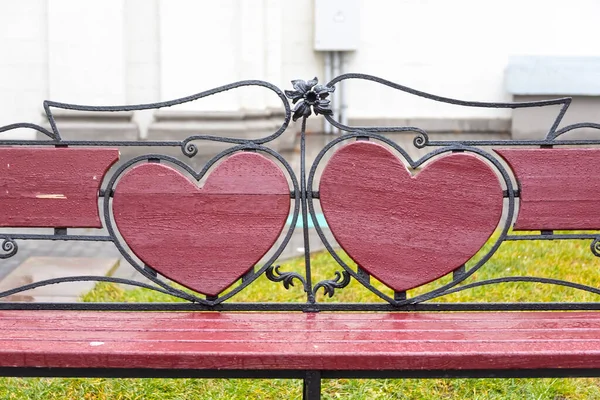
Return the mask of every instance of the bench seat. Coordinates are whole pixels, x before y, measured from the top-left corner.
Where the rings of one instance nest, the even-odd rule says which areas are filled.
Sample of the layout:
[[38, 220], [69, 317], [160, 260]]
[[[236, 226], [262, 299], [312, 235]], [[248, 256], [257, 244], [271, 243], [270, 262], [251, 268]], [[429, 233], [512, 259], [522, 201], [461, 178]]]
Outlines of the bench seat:
[[[274, 313], [190, 312], [0, 311], [0, 370], [5, 374], [15, 375], [13, 368], [30, 368], [16, 371], [17, 375], [36, 375], [31, 369], [54, 369], [51, 375], [61, 375], [56, 369], [114, 369], [117, 377], [119, 369], [223, 370], [302, 370], [373, 371], [386, 370], [407, 371], [514, 370], [600, 368], [600, 312], [468, 312], [446, 313]], [[87, 375], [82, 370], [75, 375]]]

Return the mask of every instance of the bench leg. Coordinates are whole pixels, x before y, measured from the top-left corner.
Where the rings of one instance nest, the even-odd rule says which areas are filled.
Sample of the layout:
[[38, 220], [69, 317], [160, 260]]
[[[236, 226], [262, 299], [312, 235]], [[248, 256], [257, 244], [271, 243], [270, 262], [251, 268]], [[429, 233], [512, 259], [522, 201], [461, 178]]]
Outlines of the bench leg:
[[321, 399], [321, 373], [318, 371], [307, 371], [303, 380], [303, 400], [317, 400]]

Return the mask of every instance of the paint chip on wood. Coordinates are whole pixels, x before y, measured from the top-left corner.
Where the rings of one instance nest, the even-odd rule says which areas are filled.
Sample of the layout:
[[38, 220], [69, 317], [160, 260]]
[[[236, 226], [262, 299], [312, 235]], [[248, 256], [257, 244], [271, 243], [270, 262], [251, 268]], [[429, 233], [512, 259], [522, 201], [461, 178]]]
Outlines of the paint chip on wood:
[[67, 197], [63, 194], [40, 194], [35, 196], [37, 197], [35, 198], [44, 199], [67, 199]]
[[0, 217], [0, 227], [32, 227], [101, 228], [102, 224], [98, 207], [98, 191], [104, 176], [110, 167], [118, 160], [119, 154], [118, 149], [104, 148], [29, 148], [0, 147], [0, 158], [3, 162], [0, 166], [0, 201], [3, 211]]

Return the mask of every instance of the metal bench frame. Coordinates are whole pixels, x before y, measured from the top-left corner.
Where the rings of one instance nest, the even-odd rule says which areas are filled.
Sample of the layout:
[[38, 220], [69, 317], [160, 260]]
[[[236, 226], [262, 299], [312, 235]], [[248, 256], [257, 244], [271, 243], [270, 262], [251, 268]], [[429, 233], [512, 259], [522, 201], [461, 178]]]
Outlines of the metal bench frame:
[[[436, 303], [436, 298], [475, 287], [510, 282], [533, 282], [552, 285], [560, 285], [598, 294], [600, 289], [582, 284], [547, 278], [523, 276], [505, 277], [459, 285], [485, 264], [504, 242], [527, 240], [589, 240], [593, 255], [600, 256], [600, 233], [556, 233], [550, 230], [516, 236], [509, 232], [520, 193], [513, 183], [510, 173], [487, 148], [497, 146], [551, 148], [561, 146], [598, 146], [600, 140], [562, 140], [562, 134], [581, 128], [600, 129], [600, 123], [585, 122], [558, 128], [571, 102], [568, 97], [542, 101], [515, 103], [463, 101], [429, 94], [376, 77], [363, 74], [345, 74], [320, 87], [316, 81], [294, 81], [295, 91], [284, 91], [267, 82], [256, 80], [236, 82], [180, 99], [158, 103], [124, 106], [86, 106], [45, 101], [44, 106], [50, 129], [32, 123], [18, 123], [0, 127], [0, 132], [21, 128], [32, 128], [47, 138], [36, 140], [0, 140], [0, 146], [91, 147], [141, 147], [150, 149], [148, 154], [136, 157], [119, 166], [99, 192], [104, 226], [108, 229], [108, 235], [71, 235], [66, 228], [56, 227], [53, 234], [0, 233], [3, 260], [18, 253], [18, 242], [24, 240], [97, 241], [113, 242], [124, 258], [152, 284], [111, 277], [93, 276], [67, 277], [32, 283], [0, 293], [2, 298], [41, 286], [79, 280], [120, 283], [150, 289], [186, 300], [182, 303], [32, 303], [0, 302], [0, 310], [196, 311], [300, 311], [309, 313], [324, 311], [517, 311], [600, 310], [600, 302], [546, 303]], [[315, 186], [315, 174], [324, 157], [335, 145], [355, 140], [374, 140], [395, 149], [413, 169], [441, 154], [456, 152], [472, 153], [492, 164], [501, 174], [507, 210], [506, 217], [490, 250], [468, 269], [464, 266], [454, 271], [452, 281], [413, 298], [401, 291], [389, 297], [370, 283], [369, 274], [360, 268], [354, 269], [342, 260], [320, 226], [314, 203], [319, 200], [319, 192]], [[293, 201], [291, 225], [283, 232], [283, 240], [268, 261], [246, 273], [238, 285], [223, 296], [201, 296], [182, 291], [160, 277], [151, 267], [140, 262], [118, 241], [116, 229], [111, 221], [109, 202], [114, 193], [113, 187], [120, 176], [133, 165], [142, 162], [166, 162], [180, 168], [199, 180], [219, 161], [234, 153], [248, 151], [267, 154], [277, 161], [291, 180], [290, 197]], [[268, 136], [250, 140], [206, 135], [193, 135], [184, 140], [162, 141], [63, 140], [51, 109], [104, 112], [148, 110], [178, 105], [244, 86], [263, 87], [275, 93], [281, 100], [285, 113], [281, 126]], [[387, 126], [353, 127], [341, 124], [332, 114], [327, 96], [339, 82], [350, 79], [371, 81], [407, 93], [435, 101], [467, 107], [512, 109], [558, 105], [560, 109], [545, 138], [538, 140], [478, 140], [444, 141], [430, 140], [427, 132], [417, 127], [405, 126]], [[0, 375], [26, 376], [181, 377], [303, 378], [306, 398], [318, 398], [321, 379], [344, 377], [361, 378], [414, 377], [517, 377], [600, 376], [598, 369], [492, 370], [402, 371], [188, 370], [92, 369], [51, 369], [1, 367]], [[237, 303], [233, 297], [263, 273], [273, 282], [280, 282], [287, 288], [295, 283], [302, 286], [306, 295], [305, 302], [289, 303]], [[306, 122], [312, 112], [323, 115], [330, 124], [344, 132], [320, 151], [311, 167], [306, 165]], [[315, 282], [312, 275], [309, 236], [309, 217], [328, 251], [341, 267], [330, 279]], [[283, 156], [269, 148], [269, 143], [285, 133], [292, 119], [301, 119], [300, 144], [300, 170], [298, 176]], [[180, 148], [184, 155], [191, 158], [198, 153], [197, 144], [207, 141], [227, 143], [232, 146], [215, 156], [198, 173], [179, 159], [159, 153], [163, 147]], [[304, 274], [282, 271], [275, 262], [289, 242], [300, 218], [304, 237]], [[318, 301], [316, 295], [319, 290], [330, 296], [347, 286], [353, 278], [381, 298], [379, 303], [327, 303]], [[414, 147], [432, 149], [423, 159], [411, 160], [406, 151], [382, 133], [404, 132], [414, 135]], [[290, 100], [294, 100], [295, 108], [290, 107]]]

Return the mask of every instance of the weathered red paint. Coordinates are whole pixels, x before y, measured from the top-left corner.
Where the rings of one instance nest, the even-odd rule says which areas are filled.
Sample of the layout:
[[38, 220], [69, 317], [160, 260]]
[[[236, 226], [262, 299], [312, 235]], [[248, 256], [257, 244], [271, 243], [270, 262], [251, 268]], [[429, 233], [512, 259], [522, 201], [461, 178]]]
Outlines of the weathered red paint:
[[505, 159], [516, 175], [520, 189], [520, 202], [518, 216], [514, 228], [516, 230], [569, 230], [586, 229], [593, 230], [600, 229], [600, 149], [499, 149], [495, 152]]
[[388, 370], [534, 369], [539, 368], [600, 368], [600, 312], [558, 313], [554, 312], [418, 313], [344, 313], [332, 314], [278, 313], [106, 312], [0, 311], [0, 367], [211, 369], [247, 369]]
[[53, 148], [0, 148], [0, 202], [2, 209], [0, 216], [0, 227], [102, 227], [98, 209], [98, 191], [106, 171], [119, 159], [119, 151], [115, 149]]
[[349, 144], [336, 151], [324, 169], [320, 184], [320, 202], [329, 227], [338, 242], [357, 264], [388, 286], [398, 291], [410, 289], [434, 280], [461, 266], [479, 250], [497, 227], [502, 211], [502, 190], [498, 178], [487, 164], [473, 155], [462, 153], [443, 156], [430, 163], [413, 177], [396, 155], [382, 145], [362, 141]]
[[129, 247], [140, 259], [163, 275], [187, 287], [207, 295], [216, 295], [232, 284], [257, 263], [272, 246], [282, 230], [290, 209], [290, 191], [286, 178], [276, 164], [258, 153], [238, 153], [221, 162], [208, 177], [202, 188], [170, 166], [153, 163], [141, 164], [126, 172], [116, 186], [113, 203], [114, 218], [119, 230]]

